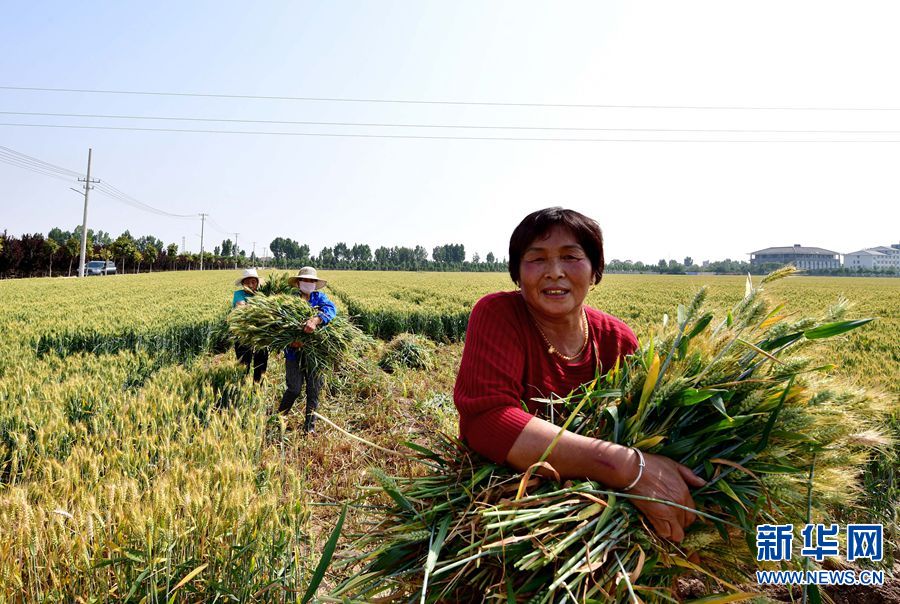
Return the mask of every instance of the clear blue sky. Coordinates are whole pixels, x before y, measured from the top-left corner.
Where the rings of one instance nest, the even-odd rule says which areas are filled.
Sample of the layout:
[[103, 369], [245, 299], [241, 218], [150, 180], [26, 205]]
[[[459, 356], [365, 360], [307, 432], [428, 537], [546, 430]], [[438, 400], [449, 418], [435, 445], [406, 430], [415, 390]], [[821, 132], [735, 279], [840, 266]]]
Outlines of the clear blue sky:
[[[6, 2], [0, 10], [0, 86], [127, 90], [262, 95], [576, 104], [900, 108], [898, 10], [894, 2], [473, 2], [164, 2]], [[510, 231], [527, 212], [554, 204], [576, 208], [596, 218], [605, 230], [608, 257], [641, 260], [743, 258], [757, 248], [798, 243], [846, 252], [900, 241], [900, 143], [811, 143], [583, 142], [377, 139], [147, 132], [0, 126], [0, 144], [71, 170], [84, 170], [88, 146], [94, 149], [93, 175], [146, 203], [176, 213], [209, 212], [223, 231], [239, 231], [239, 245], [260, 251], [277, 235], [309, 243], [315, 252], [338, 241], [388, 245], [464, 243], [468, 253], [505, 255]], [[600, 128], [900, 131], [900, 111], [790, 111], [568, 108], [313, 102], [17, 91], [0, 89], [0, 111], [237, 119]], [[418, 129], [176, 122], [0, 115], [0, 122], [340, 133], [572, 138], [872, 139], [900, 141], [900, 134], [790, 134]], [[73, 227], [81, 221], [81, 201], [66, 183], [0, 162], [0, 226], [15, 234]], [[199, 250], [200, 222], [146, 214], [95, 192], [91, 198], [89, 225], [116, 235], [127, 229]], [[227, 236], [215, 227], [208, 227], [208, 250]]]

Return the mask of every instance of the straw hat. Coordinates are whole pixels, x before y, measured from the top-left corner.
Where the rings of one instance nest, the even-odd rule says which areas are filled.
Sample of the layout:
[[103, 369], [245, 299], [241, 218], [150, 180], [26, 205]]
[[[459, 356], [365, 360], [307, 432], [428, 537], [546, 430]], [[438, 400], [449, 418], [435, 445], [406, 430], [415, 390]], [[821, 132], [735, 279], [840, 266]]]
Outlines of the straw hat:
[[322, 289], [327, 283], [327, 281], [318, 278], [316, 269], [309, 266], [301, 268], [296, 276], [293, 276], [288, 279], [288, 283], [293, 287], [297, 287], [300, 280], [303, 279], [316, 279], [316, 289]]
[[249, 278], [255, 278], [260, 282], [259, 276], [255, 268], [244, 269], [241, 277], [235, 281], [234, 286], [243, 286], [243, 281]]

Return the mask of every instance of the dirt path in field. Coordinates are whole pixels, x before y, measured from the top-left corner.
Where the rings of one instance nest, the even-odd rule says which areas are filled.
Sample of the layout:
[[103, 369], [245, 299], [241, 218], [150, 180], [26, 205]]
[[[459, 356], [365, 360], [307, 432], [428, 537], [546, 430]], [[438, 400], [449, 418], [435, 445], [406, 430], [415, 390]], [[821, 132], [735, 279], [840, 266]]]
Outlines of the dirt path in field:
[[900, 579], [896, 579], [886, 580], [885, 586], [875, 587], [850, 586], [836, 587], [828, 591], [829, 595], [833, 598], [836, 604], [895, 604], [900, 603]]

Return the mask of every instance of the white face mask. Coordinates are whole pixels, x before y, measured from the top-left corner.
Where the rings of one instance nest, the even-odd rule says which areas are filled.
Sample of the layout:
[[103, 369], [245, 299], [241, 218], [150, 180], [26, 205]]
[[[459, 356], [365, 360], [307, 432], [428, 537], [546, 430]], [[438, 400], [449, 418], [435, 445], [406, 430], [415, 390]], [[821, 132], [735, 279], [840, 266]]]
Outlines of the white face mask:
[[316, 289], [316, 283], [306, 282], [301, 281], [299, 284], [299, 289], [304, 293], [309, 294]]

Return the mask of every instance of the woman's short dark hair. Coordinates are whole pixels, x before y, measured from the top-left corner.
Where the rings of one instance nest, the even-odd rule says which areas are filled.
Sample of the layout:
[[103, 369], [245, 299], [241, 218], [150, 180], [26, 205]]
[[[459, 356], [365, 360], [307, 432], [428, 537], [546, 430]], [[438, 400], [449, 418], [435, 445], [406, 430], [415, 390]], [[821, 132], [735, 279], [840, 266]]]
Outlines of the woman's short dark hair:
[[531, 213], [523, 219], [515, 229], [510, 239], [508, 269], [513, 282], [518, 284], [520, 280], [520, 265], [523, 254], [532, 243], [547, 236], [553, 227], [563, 227], [569, 230], [584, 250], [593, 268], [593, 283], [600, 283], [605, 266], [602, 233], [598, 223], [594, 220], [576, 211], [557, 207], [551, 207]]

